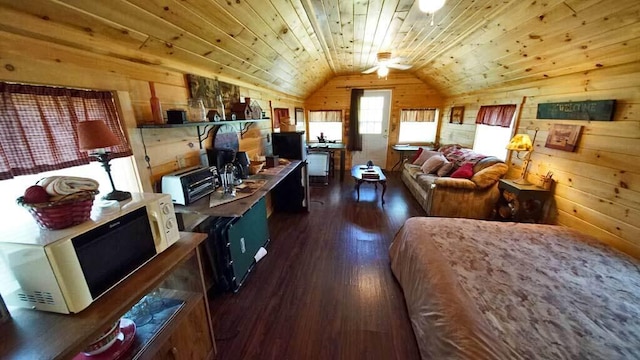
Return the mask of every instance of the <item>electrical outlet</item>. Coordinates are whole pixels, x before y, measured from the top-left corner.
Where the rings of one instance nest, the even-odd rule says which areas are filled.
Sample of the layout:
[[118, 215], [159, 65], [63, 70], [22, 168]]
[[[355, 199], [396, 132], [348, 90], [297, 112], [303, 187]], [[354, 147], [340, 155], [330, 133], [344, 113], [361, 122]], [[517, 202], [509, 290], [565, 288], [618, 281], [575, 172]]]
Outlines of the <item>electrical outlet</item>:
[[176, 158], [177, 163], [179, 168], [184, 168], [186, 165], [186, 160], [184, 156], [182, 155], [177, 155]]

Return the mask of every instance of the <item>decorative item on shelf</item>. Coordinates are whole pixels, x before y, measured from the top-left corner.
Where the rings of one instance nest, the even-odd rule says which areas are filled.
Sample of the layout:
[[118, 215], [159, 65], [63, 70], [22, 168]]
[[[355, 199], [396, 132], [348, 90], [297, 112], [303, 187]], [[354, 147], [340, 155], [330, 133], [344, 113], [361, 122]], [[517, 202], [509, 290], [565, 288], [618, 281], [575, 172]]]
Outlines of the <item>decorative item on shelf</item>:
[[[516, 183], [522, 185], [532, 185], [526, 180], [530, 161], [531, 155], [533, 151], [533, 144], [537, 135], [538, 129], [536, 127], [534, 137], [532, 141], [528, 134], [517, 134], [513, 137], [509, 143], [506, 148], [511, 151], [516, 151], [517, 155], [516, 156], [518, 159], [523, 160], [522, 170], [520, 178], [514, 181]], [[526, 151], [526, 154], [524, 158], [520, 157], [520, 151]]]
[[169, 109], [171, 110], [167, 110], [167, 123], [170, 124], [181, 124], [186, 123], [188, 122], [187, 117], [186, 111], [179, 109]]
[[270, 156], [266, 156], [266, 168], [271, 168], [275, 167], [279, 165], [279, 158], [277, 155], [274, 155]]
[[250, 106], [250, 98], [245, 98], [245, 102], [243, 103], [234, 103], [231, 108], [231, 112], [236, 115], [237, 119], [252, 119], [252, 110]]
[[208, 121], [213, 122], [218, 122], [222, 119], [217, 111], [218, 110], [209, 110], [207, 114], [207, 117]]
[[541, 183], [540, 187], [546, 190], [551, 190], [552, 186], [553, 186], [554, 180], [552, 179], [553, 173], [550, 171], [549, 170], [545, 176], [540, 175]]
[[[262, 109], [257, 101], [254, 100], [250, 102], [251, 114], [251, 119], [260, 119], [264, 117], [263, 115], [264, 113]], [[246, 98], [245, 102], [249, 103], [250, 99]]]
[[207, 113], [202, 98], [191, 98], [188, 100], [189, 110], [189, 122], [202, 122], [206, 121], [206, 117]]
[[120, 144], [119, 140], [109, 129], [104, 121], [86, 121], [78, 123], [77, 131], [79, 140], [79, 144], [80, 150], [95, 150], [96, 152], [88, 154], [95, 158], [100, 162], [107, 173], [113, 191], [104, 196], [103, 199], [108, 200], [112, 200], [123, 201], [131, 198], [131, 194], [128, 192], [116, 190], [111, 174], [111, 167], [109, 163], [110, 159], [110, 153], [104, 149], [110, 147]]
[[155, 124], [164, 124], [163, 114], [159, 98], [156, 95], [155, 86], [153, 82], [149, 82], [149, 86], [151, 94], [150, 103], [151, 107], [152, 119]]
[[216, 97], [216, 110], [218, 113], [220, 117], [220, 120], [226, 120], [225, 106], [223, 100], [222, 95], [218, 94]]

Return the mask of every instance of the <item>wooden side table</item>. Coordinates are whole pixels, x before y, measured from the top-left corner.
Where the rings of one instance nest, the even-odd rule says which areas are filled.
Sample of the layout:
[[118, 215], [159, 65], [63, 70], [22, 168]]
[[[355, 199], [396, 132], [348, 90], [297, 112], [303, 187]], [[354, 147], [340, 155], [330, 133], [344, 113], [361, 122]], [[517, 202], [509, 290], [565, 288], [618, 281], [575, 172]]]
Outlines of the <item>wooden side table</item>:
[[498, 186], [500, 193], [500, 199], [496, 205], [495, 218], [502, 221], [509, 221], [538, 223], [543, 220], [543, 211], [544, 205], [551, 195], [550, 191], [534, 185], [523, 185], [515, 183], [513, 180], [501, 179]]

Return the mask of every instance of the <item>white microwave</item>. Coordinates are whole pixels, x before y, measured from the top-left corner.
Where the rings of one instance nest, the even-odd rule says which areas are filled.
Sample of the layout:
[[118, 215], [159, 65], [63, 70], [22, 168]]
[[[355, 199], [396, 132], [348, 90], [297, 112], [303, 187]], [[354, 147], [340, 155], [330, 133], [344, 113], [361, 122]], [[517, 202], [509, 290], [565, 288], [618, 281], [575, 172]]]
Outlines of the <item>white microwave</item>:
[[77, 313], [86, 308], [94, 301], [151, 259], [177, 241], [180, 237], [171, 197], [166, 194], [133, 193], [131, 200], [120, 203], [120, 210], [104, 215], [92, 215], [90, 220], [78, 225], [60, 230], [26, 229], [18, 234], [0, 239], [0, 255], [10, 269], [15, 280], [12, 291], [2, 295], [9, 306], [24, 307], [60, 313]]

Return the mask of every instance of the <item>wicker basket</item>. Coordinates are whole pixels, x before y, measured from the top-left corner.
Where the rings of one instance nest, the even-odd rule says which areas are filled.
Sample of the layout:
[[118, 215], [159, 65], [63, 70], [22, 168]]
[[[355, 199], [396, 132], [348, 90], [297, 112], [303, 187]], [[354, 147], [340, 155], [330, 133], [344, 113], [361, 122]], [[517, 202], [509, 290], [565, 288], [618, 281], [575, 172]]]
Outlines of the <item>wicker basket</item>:
[[41, 228], [52, 230], [62, 229], [79, 224], [89, 219], [94, 199], [97, 191], [83, 191], [67, 195], [55, 201], [42, 203], [26, 203], [23, 196], [17, 199], [18, 204], [28, 209]]

